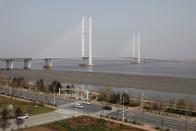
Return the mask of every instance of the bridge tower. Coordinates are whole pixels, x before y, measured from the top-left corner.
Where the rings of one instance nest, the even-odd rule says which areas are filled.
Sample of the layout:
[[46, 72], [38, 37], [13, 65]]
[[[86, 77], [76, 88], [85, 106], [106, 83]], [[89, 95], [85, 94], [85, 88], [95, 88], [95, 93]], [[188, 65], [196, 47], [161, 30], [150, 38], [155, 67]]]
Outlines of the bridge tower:
[[[139, 32], [138, 35], [135, 35], [135, 32], [132, 37], [132, 47], [131, 45], [132, 50], [131, 48], [132, 54], [132, 59], [134, 63], [141, 63], [141, 37]], [[137, 56], [136, 54], [137, 52]]]
[[[86, 26], [85, 19], [83, 16], [82, 21], [82, 30], [81, 34], [82, 32], [81, 36], [82, 44], [82, 49], [81, 53], [83, 54], [81, 54], [82, 60], [82, 64], [81, 62], [80, 66], [94, 66], [96, 65], [92, 63], [92, 19], [93, 18], [89, 17], [88, 26], [88, 31], [86, 31]], [[87, 37], [85, 36], [88, 36], [88, 44], [89, 42], [88, 47], [88, 55], [86, 58], [85, 53], [85, 48], [86, 42], [85, 44]]]

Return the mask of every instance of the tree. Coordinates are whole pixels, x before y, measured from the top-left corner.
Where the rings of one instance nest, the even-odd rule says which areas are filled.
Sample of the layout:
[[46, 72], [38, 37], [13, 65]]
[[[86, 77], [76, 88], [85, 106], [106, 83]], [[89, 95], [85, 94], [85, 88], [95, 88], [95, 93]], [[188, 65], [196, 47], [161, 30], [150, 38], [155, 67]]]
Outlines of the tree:
[[[45, 92], [44, 90], [45, 96], [45, 104], [47, 104], [48, 98], [49, 93], [48, 88], [45, 88]], [[47, 85], [47, 87], [48, 87], [48, 86]]]
[[60, 82], [58, 81], [54, 81], [50, 84], [49, 89], [51, 91], [53, 92], [51, 93], [58, 92], [59, 92], [59, 88], [62, 89], [62, 86]]
[[8, 128], [10, 126], [9, 117], [8, 118], [9, 113], [7, 109], [5, 107], [1, 113], [0, 123], [0, 127], [3, 128], [1, 129], [5, 131], [7, 127]]
[[169, 102], [169, 107], [172, 108], [174, 107], [175, 103], [175, 99], [170, 97]]
[[20, 127], [24, 122], [24, 120], [23, 119], [19, 119], [17, 118], [23, 114], [23, 113], [20, 107], [18, 107], [17, 109], [16, 107], [15, 114], [16, 121], [15, 122], [18, 126], [19, 129]]
[[17, 127], [20, 128], [20, 126], [24, 123], [24, 119], [21, 118], [17, 118], [15, 123], [19, 126]]
[[112, 92], [110, 87], [105, 87], [100, 89], [99, 89], [98, 93], [99, 91], [98, 99], [96, 100], [101, 101], [107, 101], [110, 99], [108, 98], [109, 96]]
[[17, 77], [13, 78], [13, 80], [12, 85], [16, 87], [24, 87], [25, 85], [25, 81], [23, 77], [15, 78]]
[[116, 103], [120, 103], [121, 101], [121, 95], [118, 91], [116, 98]]
[[[122, 104], [127, 105], [129, 104], [129, 101], [130, 99], [128, 94], [124, 92], [123, 94], [122, 92], [122, 99], [121, 97], [122, 101], [121, 99], [122, 103]], [[124, 98], [124, 102], [123, 100]]]
[[186, 103], [184, 99], [179, 99], [181, 100], [178, 100], [176, 104], [177, 108], [181, 109], [185, 109], [186, 105]]
[[39, 91], [40, 89], [43, 93], [45, 90], [45, 85], [43, 80], [42, 79], [38, 79], [36, 82], [36, 85]]
[[15, 116], [16, 118], [22, 115], [23, 112], [22, 111], [20, 107], [17, 107], [15, 111]]
[[117, 103], [117, 98], [118, 100], [117, 96], [118, 97], [116, 93], [113, 92], [110, 96], [109, 101], [110, 103], [115, 104]]
[[71, 86], [70, 85], [66, 85], [66, 93], [71, 93]]

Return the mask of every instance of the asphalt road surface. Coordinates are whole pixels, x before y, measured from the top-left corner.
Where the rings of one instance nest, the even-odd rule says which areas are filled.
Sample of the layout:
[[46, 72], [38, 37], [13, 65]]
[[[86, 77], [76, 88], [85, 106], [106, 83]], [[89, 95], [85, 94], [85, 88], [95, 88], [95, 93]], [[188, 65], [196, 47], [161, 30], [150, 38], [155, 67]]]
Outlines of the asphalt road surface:
[[[137, 111], [130, 111], [126, 110], [124, 114], [126, 120], [132, 120], [136, 121], [150, 124], [156, 126], [167, 128], [179, 131], [186, 131], [186, 127], [187, 129], [187, 131], [196, 131], [196, 122], [193, 122], [189, 120], [183, 120], [171, 118], [164, 116], [160, 117], [162, 116], [155, 115], [151, 113], [147, 113], [145, 112], [141, 113]], [[123, 111], [121, 110], [119, 110], [115, 112], [108, 114], [111, 116], [120, 117], [121, 119], [123, 115]]]
[[[44, 103], [48, 103], [53, 104], [55, 103], [57, 105], [62, 105], [67, 103], [72, 102], [71, 100], [56, 96], [55, 95], [55, 99], [54, 100], [54, 96], [48, 95], [46, 94], [33, 92], [19, 89], [16, 89], [12, 88], [11, 91], [12, 96], [14, 96], [25, 99], [37, 101], [40, 101]], [[10, 95], [10, 88], [8, 87], [0, 87], [0, 93], [4, 93], [5, 94]]]
[[[79, 112], [90, 113], [95, 113], [100, 111], [101, 109], [102, 111], [102, 107], [100, 105], [92, 104], [88, 105], [86, 104], [82, 104], [83, 106], [83, 108], [78, 108], [77, 109]], [[75, 104], [71, 106], [69, 107], [64, 108], [64, 109], [68, 109], [75, 110], [76, 108], [76, 106], [75, 108], [76, 102]]]
[[[25, 119], [25, 121], [23, 125], [21, 125], [21, 128], [28, 127], [30, 127], [44, 124], [60, 120], [66, 119], [72, 117], [74, 113], [73, 111], [65, 110], [58, 109], [58, 110], [51, 112], [37, 115], [33, 116], [31, 116], [27, 119]], [[10, 120], [11, 126], [7, 129], [5, 129], [10, 131], [11, 129], [13, 130], [14, 128], [14, 130], [18, 129], [18, 127], [15, 123], [15, 119], [11, 119], [13, 120]], [[78, 115], [83, 115], [80, 113], [78, 113]], [[2, 130], [0, 127], [0, 131]]]
[[[137, 111], [125, 111], [125, 118], [129, 120], [141, 121], [141, 122], [150, 124], [156, 126], [168, 128], [179, 131], [186, 131], [186, 127], [187, 129], [187, 131], [196, 131], [196, 122], [195, 122], [188, 120], [183, 120], [167, 117], [165, 116], [155, 115], [151, 113], [147, 113], [145, 112], [141, 113]], [[13, 89], [12, 90], [12, 95], [15, 96], [22, 98], [31, 100], [35, 100], [49, 103], [53, 104], [54, 102], [54, 97], [40, 93], [31, 92], [23, 90]], [[87, 114], [90, 113], [104, 113], [105, 115], [109, 114], [110, 116], [121, 117], [122, 119], [122, 110], [113, 111], [110, 113], [105, 114], [103, 109], [102, 109], [101, 105], [91, 104], [92, 105], [87, 105], [83, 104], [84, 106], [85, 107], [81, 109], [77, 108], [78, 113], [79, 112], [82, 112]], [[60, 108], [61, 106], [62, 111], [67, 109], [73, 112], [77, 111], [75, 110], [75, 104], [77, 104], [73, 101], [59, 97], [55, 97], [55, 102]], [[10, 94], [10, 89], [6, 87], [0, 87], [0, 93], [9, 94]]]

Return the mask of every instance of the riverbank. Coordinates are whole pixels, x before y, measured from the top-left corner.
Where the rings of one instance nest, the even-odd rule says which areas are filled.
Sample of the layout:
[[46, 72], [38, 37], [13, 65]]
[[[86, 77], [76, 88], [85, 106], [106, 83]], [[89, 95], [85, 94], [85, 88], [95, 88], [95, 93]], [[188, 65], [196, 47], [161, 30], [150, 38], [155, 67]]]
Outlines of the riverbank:
[[122, 74], [108, 73], [86, 72], [71, 71], [67, 71], [47, 70], [0, 70], [0, 74], [4, 73], [8, 75], [8, 76], [19, 77], [23, 77], [27, 80], [44, 79], [42, 80], [48, 81], [57, 80], [61, 82], [84, 84], [98, 85], [102, 86], [111, 87], [118, 87], [137, 88], [142, 88], [146, 90], [150, 90], [161, 91], [179, 93], [196, 95], [196, 78], [173, 77], [167, 76], [163, 76], [141, 75]]

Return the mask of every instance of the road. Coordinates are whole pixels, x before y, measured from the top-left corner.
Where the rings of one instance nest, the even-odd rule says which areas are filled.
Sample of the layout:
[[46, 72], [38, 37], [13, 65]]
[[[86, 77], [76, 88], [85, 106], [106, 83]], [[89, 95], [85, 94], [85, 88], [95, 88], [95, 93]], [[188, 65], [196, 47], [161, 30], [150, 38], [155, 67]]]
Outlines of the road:
[[[19, 89], [16, 89], [12, 88], [11, 90], [12, 90], [11, 92], [13, 96], [16, 96], [21, 98], [24, 99], [41, 101], [41, 102], [53, 104], [54, 102], [54, 97], [45, 94], [33, 92], [28, 91]], [[60, 108], [73, 110], [75, 109], [76, 101], [70, 100], [71, 99], [66, 99], [62, 97], [57, 97], [56, 95], [55, 100], [55, 104]], [[84, 108], [80, 109], [77, 110], [84, 113], [93, 113], [102, 111], [103, 113], [102, 107], [101, 105], [93, 104], [88, 105], [84, 104]], [[11, 88], [5, 87], [0, 87], [0, 94], [1, 92], [8, 95], [10, 94], [10, 89]], [[79, 101], [77, 101], [77, 103], [82, 103]], [[106, 110], [105, 112], [107, 112]]]
[[[77, 108], [78, 111], [86, 113], [94, 113], [99, 111], [103, 109], [102, 108], [100, 105], [92, 104], [90, 105], [82, 104], [83, 106], [83, 108]], [[74, 105], [63, 109], [72, 109], [72, 110], [76, 108], [75, 105], [74, 103]]]
[[[168, 128], [175, 130], [181, 131], [185, 131], [187, 126], [188, 131], [196, 131], [196, 122], [195, 122], [188, 120], [182, 120], [174, 118], [169, 118], [171, 117], [157, 115], [150, 113], [145, 112], [141, 113], [138, 111], [134, 111], [126, 110], [125, 113], [125, 118], [129, 120], [142, 121], [143, 123], [147, 123], [152, 125], [155, 126], [163, 127]], [[58, 110], [62, 115], [62, 112], [66, 113], [67, 111], [71, 111], [73, 117], [76, 113], [77, 110], [77, 114], [81, 113], [84, 114], [88, 114], [92, 113], [97, 114], [108, 115], [122, 118], [122, 110], [118, 110], [113, 107], [112, 111], [107, 111], [102, 109], [102, 105], [93, 104], [89, 105], [82, 104], [84, 105], [84, 108], [81, 109], [75, 108], [76, 101], [72, 101], [61, 97], [56, 97], [55, 103], [57, 104], [60, 109]], [[12, 95], [23, 98], [28, 99], [36, 100], [49, 103], [52, 104], [54, 103], [54, 97], [52, 96], [47, 96], [47, 100], [45, 94], [32, 92], [24, 91], [25, 90], [12, 89]], [[0, 88], [0, 92], [2, 92], [5, 94], [9, 94], [10, 92], [9, 88], [1, 87]], [[54, 115], [54, 117], [61, 118], [58, 114]], [[40, 117], [40, 120], [45, 119]], [[43, 120], [43, 122], [48, 122], [44, 120]], [[29, 124], [27, 120], [27, 125]], [[56, 119], [52, 119], [50, 120], [54, 120]], [[35, 122], [32, 123], [36, 123], [36, 120]], [[80, 101], [76, 102], [79, 103], [79, 102]]]
[[[31, 116], [27, 119], [26, 119], [24, 123], [21, 127], [22, 128], [26, 127], [30, 127], [44, 124], [60, 120], [66, 119], [72, 117], [73, 117], [74, 111], [68, 110], [57, 109], [57, 110], [52, 112], [36, 115], [31, 117]], [[5, 130], [9, 130], [14, 129], [14, 130], [18, 129], [18, 127], [15, 123], [15, 121], [14, 119], [10, 120], [11, 124], [11, 126], [7, 129]], [[82, 113], [78, 113], [77, 115], [80, 116], [78, 115], [82, 115]], [[0, 127], [0, 131], [2, 131], [1, 129]]]
[[[126, 110], [124, 116], [125, 114], [125, 119], [130, 120], [139, 121], [137, 122], [141, 121], [141, 122], [150, 124], [154, 126], [164, 127], [165, 128], [169, 128], [175, 130], [182, 131], [186, 131], [186, 120], [183, 120], [171, 118], [164, 116], [157, 115], [150, 113], [144, 112], [142, 113], [138, 111]], [[187, 127], [188, 131], [196, 131], [196, 122], [195, 122], [188, 120], [187, 121]], [[121, 110], [116, 110], [118, 111], [109, 114], [109, 116], [121, 117], [121, 119], [123, 115], [123, 111]]]
[[[54, 104], [54, 96], [49, 95], [45, 94], [39, 92], [39, 93], [27, 91], [28, 90], [24, 90], [12, 88], [11, 90], [11, 94], [14, 96], [19, 97], [23, 99], [38, 101], [40, 101], [46, 103]], [[65, 103], [73, 102], [69, 99], [66, 99], [62, 97], [55, 96], [55, 104], [58, 105], [67, 104]], [[4, 93], [5, 94], [10, 95], [10, 88], [8, 87], [0, 87], [0, 93]]]

